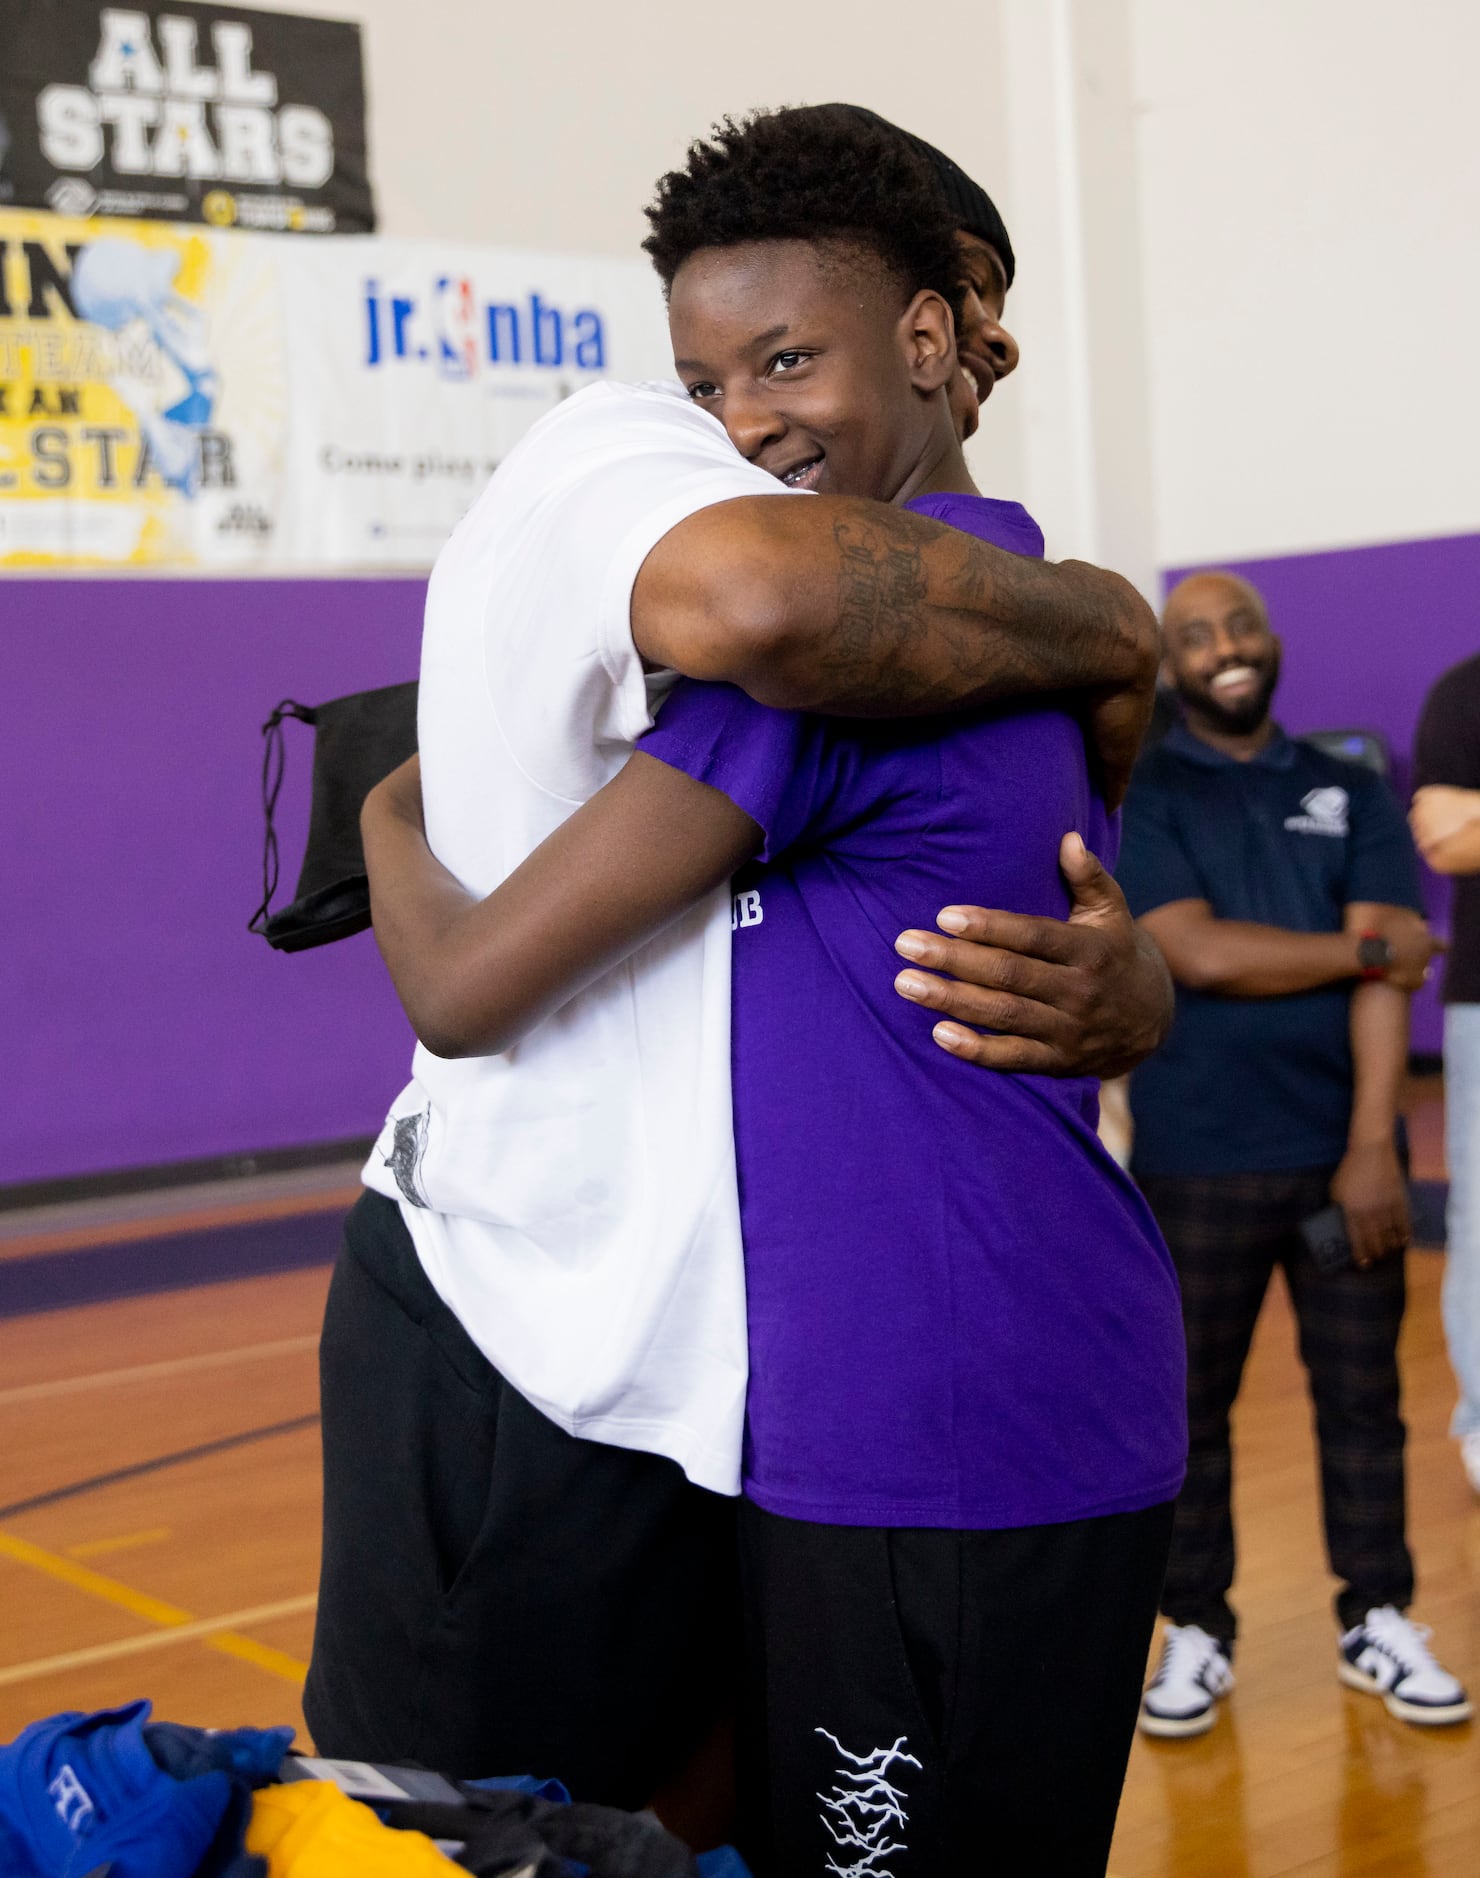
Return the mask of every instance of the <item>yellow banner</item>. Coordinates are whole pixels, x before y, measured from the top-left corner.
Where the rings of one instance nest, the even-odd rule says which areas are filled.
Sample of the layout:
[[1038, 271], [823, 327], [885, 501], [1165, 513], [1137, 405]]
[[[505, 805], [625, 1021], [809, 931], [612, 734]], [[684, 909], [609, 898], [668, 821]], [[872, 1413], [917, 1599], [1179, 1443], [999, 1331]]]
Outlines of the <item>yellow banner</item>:
[[181, 529], [197, 496], [235, 481], [234, 443], [220, 421], [221, 374], [213, 354], [207, 309], [216, 252], [207, 236], [159, 222], [98, 224], [18, 211], [0, 211], [0, 560], [11, 566], [154, 564], [196, 560]]
[[671, 369], [661, 297], [641, 262], [346, 236], [305, 239], [147, 221], [69, 219], [38, 211], [0, 210], [0, 567], [264, 568], [426, 566], [499, 460], [543, 410], [605, 374], [642, 379]]

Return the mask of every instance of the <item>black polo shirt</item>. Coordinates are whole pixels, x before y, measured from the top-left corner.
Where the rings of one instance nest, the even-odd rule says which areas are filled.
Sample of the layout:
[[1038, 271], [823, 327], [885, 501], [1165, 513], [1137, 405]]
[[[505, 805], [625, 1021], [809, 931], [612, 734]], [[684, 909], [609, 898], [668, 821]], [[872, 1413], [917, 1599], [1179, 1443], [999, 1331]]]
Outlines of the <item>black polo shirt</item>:
[[[1340, 931], [1348, 903], [1366, 901], [1420, 908], [1417, 860], [1402, 809], [1379, 775], [1279, 735], [1250, 762], [1229, 759], [1179, 725], [1137, 770], [1126, 804], [1118, 877], [1135, 916], [1184, 898], [1209, 901], [1214, 916], [1310, 932]], [[1346, 1152], [1352, 1088], [1348, 982], [1304, 993], [1260, 999], [1229, 997], [1178, 987], [1174, 1027], [1163, 1048], [1136, 1071], [1131, 1086], [1137, 1171], [1160, 1175], [1197, 1175], [1335, 1165]]]
[[[1453, 667], [1438, 680], [1426, 700], [1416, 738], [1414, 787], [1440, 784], [1480, 790], [1480, 655]], [[1455, 877], [1451, 922], [1451, 948], [1445, 966], [1444, 995], [1445, 1003], [1480, 1003], [1480, 873]]]

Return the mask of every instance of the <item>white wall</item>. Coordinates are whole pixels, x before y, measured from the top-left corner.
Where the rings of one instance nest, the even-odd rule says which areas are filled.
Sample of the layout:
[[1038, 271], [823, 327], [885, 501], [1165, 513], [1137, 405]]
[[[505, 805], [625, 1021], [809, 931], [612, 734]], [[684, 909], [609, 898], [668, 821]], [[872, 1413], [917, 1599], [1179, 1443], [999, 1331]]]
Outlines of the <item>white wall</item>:
[[1051, 558], [1071, 554], [1116, 567], [1154, 599], [1157, 582], [1132, 81], [1131, 0], [1002, 0], [1010, 164], [1003, 191], [1020, 268], [1009, 306], [1009, 322], [1023, 346], [1023, 364], [1007, 389], [1019, 431], [1016, 493], [1041, 520]]
[[1164, 565], [1480, 530], [1480, 464], [1473, 433], [1480, 402], [1480, 138], [1476, 129], [1476, 74], [1480, 67], [1480, 5], [1457, 0], [1134, 0], [1141, 206], [1154, 451], [1157, 554]]
[[[647, 230], [642, 211], [658, 175], [680, 161], [688, 142], [721, 115], [757, 107], [842, 100], [868, 106], [938, 143], [994, 192], [1006, 169], [997, 0], [942, 0], [918, 17], [873, 13], [845, 0], [815, 0], [811, 6], [756, 0], [742, 9], [689, 0], [641, 0], [627, 8], [576, 0], [558, 6], [493, 4], [485, 0], [266, 0], [271, 11], [311, 11], [361, 22], [365, 35], [372, 171], [384, 233], [633, 255]], [[1017, 483], [1017, 417], [1005, 396], [976, 459], [983, 474], [1004, 489]]]
[[1480, 146], [1473, 99], [1480, 54], [1480, 4], [1467, 0], [1129, 0], [948, 0], [911, 14], [822, 0], [805, 7], [760, 0], [743, 10], [677, 0], [514, 8], [475, 0], [305, 0], [305, 7], [362, 22], [366, 31], [373, 174], [386, 233], [632, 254], [652, 182], [721, 111], [841, 97], [870, 105], [941, 144], [994, 192], [1014, 237], [1022, 282], [1008, 306], [1024, 365], [991, 401], [976, 462], [985, 487], [1025, 497], [1046, 520], [1052, 553], [1100, 553], [1146, 583], [1152, 566], [1480, 530], [1480, 470], [1469, 434], [1480, 399], [1480, 351], [1471, 334], [1480, 297]]

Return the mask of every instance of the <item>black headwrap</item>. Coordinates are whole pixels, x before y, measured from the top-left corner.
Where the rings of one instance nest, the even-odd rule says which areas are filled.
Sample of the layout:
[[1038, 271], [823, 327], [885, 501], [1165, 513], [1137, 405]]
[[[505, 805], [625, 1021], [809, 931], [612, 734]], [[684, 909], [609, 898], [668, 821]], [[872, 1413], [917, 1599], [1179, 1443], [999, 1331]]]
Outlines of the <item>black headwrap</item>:
[[865, 107], [848, 105], [843, 107], [878, 125], [895, 132], [932, 166], [959, 226], [990, 244], [1002, 260], [1008, 287], [1012, 285], [1015, 272], [1015, 259], [1010, 240], [1000, 214], [987, 192], [941, 151], [921, 138], [895, 125]]

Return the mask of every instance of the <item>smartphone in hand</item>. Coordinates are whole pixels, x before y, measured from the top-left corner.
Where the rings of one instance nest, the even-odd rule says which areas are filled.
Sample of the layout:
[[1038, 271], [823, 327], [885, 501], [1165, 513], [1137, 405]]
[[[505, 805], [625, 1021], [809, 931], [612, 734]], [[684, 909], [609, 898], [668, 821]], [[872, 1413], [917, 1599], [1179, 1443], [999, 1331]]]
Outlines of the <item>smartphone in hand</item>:
[[1348, 1234], [1344, 1214], [1338, 1205], [1332, 1204], [1302, 1222], [1299, 1231], [1317, 1269], [1322, 1275], [1332, 1275], [1353, 1267], [1353, 1250]]

